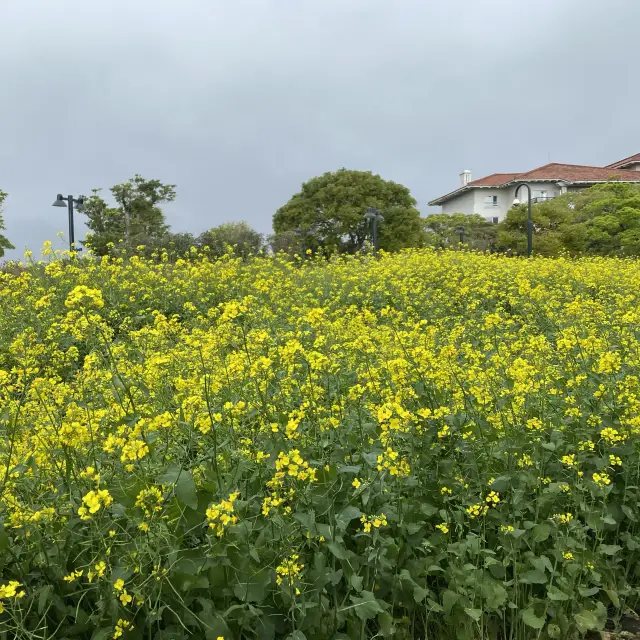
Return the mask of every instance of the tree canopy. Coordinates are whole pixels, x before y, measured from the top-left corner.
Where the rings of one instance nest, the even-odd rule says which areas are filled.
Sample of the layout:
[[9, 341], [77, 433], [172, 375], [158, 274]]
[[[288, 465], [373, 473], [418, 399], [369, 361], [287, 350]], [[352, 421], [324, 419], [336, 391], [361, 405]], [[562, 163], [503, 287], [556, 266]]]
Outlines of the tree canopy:
[[263, 248], [263, 235], [251, 228], [245, 221], [225, 223], [204, 232], [197, 239], [199, 247], [208, 247], [212, 255], [217, 256], [221, 256], [227, 252], [228, 247], [232, 247], [235, 254], [245, 259], [250, 255], [255, 255]]
[[494, 248], [496, 240], [497, 225], [487, 222], [483, 216], [476, 214], [451, 213], [430, 214], [424, 221], [426, 235], [425, 244], [445, 248], [455, 246], [460, 242], [460, 228], [464, 228], [463, 238], [464, 244], [471, 248], [483, 251]]
[[[4, 256], [5, 249], [13, 249], [15, 248], [10, 242], [7, 237], [0, 233], [0, 257]], [[5, 226], [4, 219], [2, 215], [3, 206], [4, 202], [8, 195], [5, 191], [0, 190], [0, 230], [5, 230]]]
[[169, 231], [160, 204], [173, 201], [176, 195], [175, 185], [166, 185], [157, 180], [146, 180], [137, 173], [133, 178], [124, 183], [113, 186], [110, 190], [116, 203], [116, 207], [109, 207], [100, 194], [102, 189], [93, 189], [90, 197], [86, 199], [84, 212], [88, 219], [87, 224], [90, 231], [83, 243], [97, 255], [105, 255], [111, 253], [111, 244], [116, 245], [123, 241], [125, 248], [133, 248], [141, 244], [155, 245]]
[[[624, 255], [640, 255], [640, 185], [613, 182], [597, 185], [583, 191], [567, 193], [557, 198], [531, 206], [534, 231], [534, 254], [554, 256], [564, 251], [571, 254]], [[499, 228], [498, 241], [500, 247], [524, 254], [526, 247], [526, 226], [527, 208], [525, 204], [511, 209]]]
[[336, 252], [354, 253], [362, 248], [371, 236], [370, 222], [363, 217], [369, 206], [377, 209], [384, 217], [378, 228], [379, 247], [391, 252], [406, 247], [421, 246], [424, 238], [423, 224], [414, 199], [407, 187], [385, 179], [369, 171], [348, 170], [343, 168], [335, 172], [328, 172], [303, 183], [301, 190], [273, 215], [273, 227], [276, 235], [293, 232], [299, 234], [303, 248], [315, 250], [321, 248], [331, 253]]

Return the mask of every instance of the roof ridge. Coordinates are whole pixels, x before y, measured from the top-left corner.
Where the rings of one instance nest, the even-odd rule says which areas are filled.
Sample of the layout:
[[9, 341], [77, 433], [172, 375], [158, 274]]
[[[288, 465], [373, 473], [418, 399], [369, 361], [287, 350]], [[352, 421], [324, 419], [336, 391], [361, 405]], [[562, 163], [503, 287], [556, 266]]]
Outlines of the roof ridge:
[[640, 153], [636, 153], [629, 156], [618, 161], [617, 161], [605, 166], [604, 168], [619, 168], [615, 165], [620, 165], [625, 163], [636, 158], [640, 159]]

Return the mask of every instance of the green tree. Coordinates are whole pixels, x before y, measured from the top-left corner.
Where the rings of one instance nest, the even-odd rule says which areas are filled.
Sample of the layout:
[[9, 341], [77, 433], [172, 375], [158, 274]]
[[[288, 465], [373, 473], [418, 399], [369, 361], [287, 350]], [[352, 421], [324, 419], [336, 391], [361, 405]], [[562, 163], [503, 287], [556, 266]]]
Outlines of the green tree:
[[[533, 244], [534, 252], [540, 255], [553, 256], [565, 251], [573, 255], [584, 254], [607, 255], [640, 255], [640, 184], [611, 182], [580, 191], [568, 193], [555, 199], [531, 206], [534, 231]], [[501, 248], [524, 254], [526, 250], [526, 224], [527, 208], [524, 204], [510, 209], [505, 219], [499, 226], [498, 243]]]
[[149, 239], [145, 243], [144, 241], [134, 249], [136, 253], [151, 259], [160, 258], [165, 252], [172, 262], [180, 258], [190, 257], [192, 247], [198, 248], [198, 241], [191, 233], [185, 232], [166, 232], [163, 236]]
[[474, 249], [484, 251], [494, 248], [496, 241], [497, 225], [488, 222], [483, 216], [476, 214], [453, 213], [449, 214], [440, 213], [430, 215], [424, 219], [424, 226], [426, 234], [426, 244], [443, 248], [455, 246], [460, 242], [460, 234], [459, 230], [462, 226], [465, 231], [463, 235], [464, 243]]
[[244, 259], [256, 254], [263, 248], [263, 235], [251, 228], [245, 221], [224, 223], [205, 232], [198, 237], [197, 241], [200, 247], [208, 247], [211, 254], [218, 257], [223, 255], [227, 252], [228, 247], [232, 247], [235, 254]]
[[373, 207], [380, 211], [385, 219], [379, 225], [379, 247], [389, 251], [422, 245], [424, 238], [423, 224], [416, 206], [416, 201], [405, 186], [386, 180], [369, 171], [348, 170], [343, 168], [335, 172], [329, 172], [303, 183], [301, 190], [273, 215], [273, 226], [276, 236], [288, 232], [298, 232], [303, 239], [306, 247], [315, 250], [321, 248], [329, 252], [340, 252], [353, 253], [363, 248], [365, 241], [371, 238], [370, 222], [363, 217], [367, 209]]
[[100, 195], [101, 189], [93, 189], [90, 197], [86, 199], [84, 212], [88, 219], [87, 224], [90, 231], [83, 243], [99, 256], [111, 253], [111, 243], [117, 246], [123, 242], [125, 250], [130, 250], [141, 244], [156, 244], [168, 231], [163, 212], [159, 205], [176, 199], [175, 185], [166, 185], [157, 180], [146, 180], [137, 173], [133, 178], [124, 183], [113, 186], [110, 190], [116, 203], [116, 207], [110, 207]]
[[304, 254], [305, 250], [303, 246], [303, 238], [300, 233], [293, 231], [283, 231], [285, 232], [271, 234], [267, 238], [267, 245], [273, 254], [277, 254], [281, 252], [285, 253], [292, 257], [296, 254], [300, 255]]
[[[0, 257], [4, 256], [5, 249], [13, 249], [15, 248], [10, 242], [7, 237], [0, 233]], [[0, 190], [0, 230], [5, 230], [5, 226], [4, 219], [2, 214], [4, 202], [8, 195], [5, 191]]]

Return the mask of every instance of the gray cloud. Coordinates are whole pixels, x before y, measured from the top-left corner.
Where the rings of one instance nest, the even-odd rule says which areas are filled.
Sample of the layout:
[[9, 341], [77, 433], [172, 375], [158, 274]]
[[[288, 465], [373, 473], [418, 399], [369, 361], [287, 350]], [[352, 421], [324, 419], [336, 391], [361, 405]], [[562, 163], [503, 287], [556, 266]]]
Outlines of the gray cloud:
[[640, 96], [635, 70], [640, 4], [633, 0], [462, 0], [321, 0], [112, 0], [100, 3], [75, 0], [3, 0], [0, 6], [0, 187], [10, 193], [5, 212], [8, 235], [21, 253], [25, 244], [35, 249], [67, 226], [64, 210], [50, 207], [56, 193], [88, 193], [92, 187], [108, 187], [137, 173], [178, 184], [178, 200], [166, 210], [173, 229], [197, 232], [224, 221], [244, 219], [264, 233], [270, 230], [272, 213], [311, 176], [341, 167], [371, 169], [410, 187], [425, 214], [428, 200], [455, 188], [459, 171], [470, 167], [476, 177], [497, 171], [527, 170], [550, 160], [601, 165], [640, 151], [637, 106]]

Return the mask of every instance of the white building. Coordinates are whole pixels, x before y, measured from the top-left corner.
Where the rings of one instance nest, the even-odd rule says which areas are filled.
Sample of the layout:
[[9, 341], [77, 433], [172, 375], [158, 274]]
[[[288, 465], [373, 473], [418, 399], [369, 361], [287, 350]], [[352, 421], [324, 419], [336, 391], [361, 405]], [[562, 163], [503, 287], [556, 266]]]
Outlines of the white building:
[[[600, 183], [615, 181], [640, 183], [640, 153], [605, 167], [597, 167], [551, 163], [525, 173], [496, 173], [477, 180], [472, 180], [471, 171], [465, 170], [460, 175], [460, 187], [453, 191], [429, 202], [430, 206], [441, 205], [443, 213], [480, 214], [490, 222], [496, 223], [503, 220], [514, 201], [516, 187], [521, 184], [527, 184], [532, 189], [532, 202], [539, 202], [556, 197], [567, 192], [585, 188]], [[527, 197], [527, 188], [520, 188], [518, 198], [525, 203]]]

